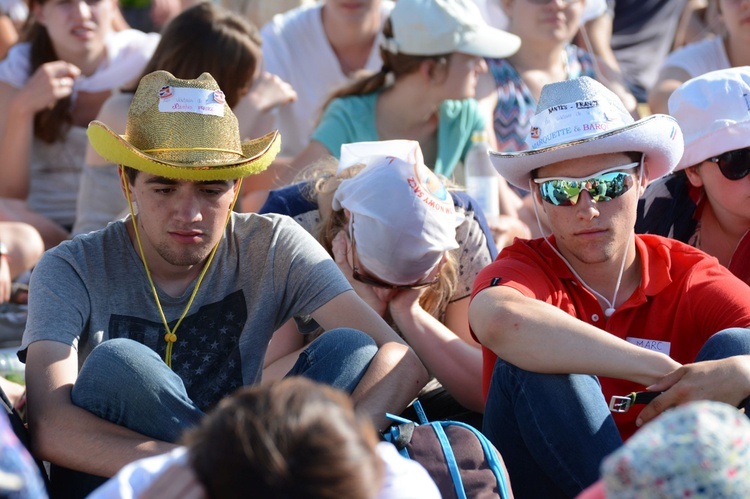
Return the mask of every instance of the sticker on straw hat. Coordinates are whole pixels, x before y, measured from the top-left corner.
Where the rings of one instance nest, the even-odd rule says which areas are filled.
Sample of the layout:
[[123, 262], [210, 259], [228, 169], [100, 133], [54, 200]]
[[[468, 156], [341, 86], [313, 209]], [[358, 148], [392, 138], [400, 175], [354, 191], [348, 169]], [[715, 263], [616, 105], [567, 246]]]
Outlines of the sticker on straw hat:
[[224, 104], [216, 101], [216, 91], [205, 89], [178, 87], [166, 87], [168, 91], [164, 92], [165, 86], [159, 92], [159, 112], [187, 112], [206, 115], [220, 116], [224, 116]]
[[170, 86], [168, 85], [161, 87], [159, 91], [159, 97], [163, 99], [163, 98], [167, 98], [172, 96], [172, 91]]

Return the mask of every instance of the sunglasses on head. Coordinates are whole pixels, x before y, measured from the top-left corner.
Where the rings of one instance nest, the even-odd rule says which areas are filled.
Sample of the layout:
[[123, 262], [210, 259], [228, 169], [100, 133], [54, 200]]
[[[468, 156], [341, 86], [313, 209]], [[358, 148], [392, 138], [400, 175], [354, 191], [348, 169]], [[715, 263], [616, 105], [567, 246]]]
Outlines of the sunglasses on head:
[[352, 275], [353, 279], [367, 285], [386, 289], [397, 290], [420, 289], [432, 286], [440, 281], [440, 273], [438, 272], [434, 278], [430, 281], [413, 284], [403, 285], [398, 285], [387, 283], [376, 278], [365, 275], [360, 273], [361, 269], [361, 265], [358, 259], [356, 248], [356, 240], [354, 234], [353, 222], [351, 222], [350, 229], [350, 238], [352, 249]]
[[598, 172], [591, 177], [576, 178], [562, 177], [551, 177], [534, 179], [535, 183], [539, 185], [540, 195], [544, 202], [559, 206], [572, 206], [576, 204], [582, 191], [587, 191], [593, 200], [597, 202], [609, 201], [625, 194], [635, 183], [632, 173], [625, 171], [641, 164], [638, 161], [624, 165], [615, 167]]
[[717, 164], [723, 176], [729, 180], [738, 180], [743, 178], [750, 174], [750, 148], [745, 148], [725, 152], [725, 153], [718, 155], [707, 160]]

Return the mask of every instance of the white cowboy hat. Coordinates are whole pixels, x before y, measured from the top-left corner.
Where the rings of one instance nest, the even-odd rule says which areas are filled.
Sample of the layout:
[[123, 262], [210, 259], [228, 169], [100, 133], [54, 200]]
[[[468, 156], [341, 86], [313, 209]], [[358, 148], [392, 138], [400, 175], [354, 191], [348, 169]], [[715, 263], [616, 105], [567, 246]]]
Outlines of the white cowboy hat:
[[519, 188], [528, 189], [532, 171], [544, 166], [570, 159], [606, 153], [631, 152], [643, 152], [645, 156], [650, 180], [666, 175], [675, 168], [683, 152], [683, 136], [677, 121], [668, 115], [657, 114], [635, 121], [616, 95], [599, 82], [586, 76], [578, 78], [549, 84], [543, 87], [536, 113], [531, 119], [530, 134], [527, 138], [528, 150], [510, 153], [490, 152], [490, 158], [497, 171], [511, 183]]

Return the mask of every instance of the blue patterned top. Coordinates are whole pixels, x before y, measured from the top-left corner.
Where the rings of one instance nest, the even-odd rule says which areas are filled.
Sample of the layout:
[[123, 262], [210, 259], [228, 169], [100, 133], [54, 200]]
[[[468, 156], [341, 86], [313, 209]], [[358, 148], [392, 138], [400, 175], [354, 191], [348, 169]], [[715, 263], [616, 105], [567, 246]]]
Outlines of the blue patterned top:
[[[508, 59], [487, 59], [488, 68], [494, 79], [496, 84], [498, 100], [493, 116], [498, 151], [512, 152], [528, 149], [525, 141], [530, 129], [530, 119], [536, 112], [537, 103], [530, 90], [517, 71]], [[571, 44], [566, 47], [568, 79], [576, 78], [582, 76], [596, 77], [593, 57], [583, 49]]]

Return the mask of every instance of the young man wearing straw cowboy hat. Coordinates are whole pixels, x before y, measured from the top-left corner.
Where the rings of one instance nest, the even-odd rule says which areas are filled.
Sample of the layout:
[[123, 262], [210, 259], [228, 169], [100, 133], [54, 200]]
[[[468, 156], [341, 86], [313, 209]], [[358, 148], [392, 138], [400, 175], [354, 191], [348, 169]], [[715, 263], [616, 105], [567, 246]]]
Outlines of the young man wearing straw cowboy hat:
[[[20, 353], [27, 363], [29, 423], [37, 456], [61, 467], [61, 476], [72, 476], [71, 470], [107, 477], [132, 460], [169, 450], [184, 428], [194, 426], [207, 410], [238, 387], [260, 381], [265, 352], [273, 331], [293, 316], [310, 316], [327, 332], [303, 351], [289, 374], [300, 374], [351, 392], [359, 408], [381, 420], [385, 411], [398, 412], [410, 402], [428, 377], [417, 357], [370, 307], [357, 297], [330, 257], [303, 229], [287, 217], [232, 213], [242, 178], [265, 169], [279, 150], [278, 133], [241, 143], [237, 122], [214, 79], [207, 72], [194, 80], [181, 80], [162, 70], [143, 77], [131, 103], [125, 136], [116, 135], [102, 122], [91, 122], [88, 132], [92, 146], [107, 160], [122, 165], [122, 187], [131, 207], [131, 215], [99, 231], [68, 241], [46, 254], [35, 269], [30, 288], [29, 318]], [[54, 468], [51, 486], [56, 489]]]
[[[678, 162], [683, 150], [682, 134], [674, 118], [659, 114], [634, 122], [617, 97], [596, 81], [585, 77], [544, 86], [534, 119], [527, 152], [491, 154], [496, 169], [513, 185], [530, 190], [538, 210], [544, 210], [552, 233], [536, 240], [517, 240], [476, 278], [469, 315], [472, 331], [483, 346], [486, 401], [483, 430], [498, 447], [508, 468], [516, 497], [571, 497], [596, 480], [601, 459], [622, 444], [641, 424], [668, 407], [693, 399], [711, 399], [736, 405], [745, 404], [750, 391], [750, 376], [739, 355], [750, 354], [750, 288], [705, 254], [679, 242], [657, 236], [634, 235], [637, 202], [648, 181], [669, 173]], [[647, 389], [652, 392], [663, 392], [641, 411], [649, 396], [641, 393]]]

